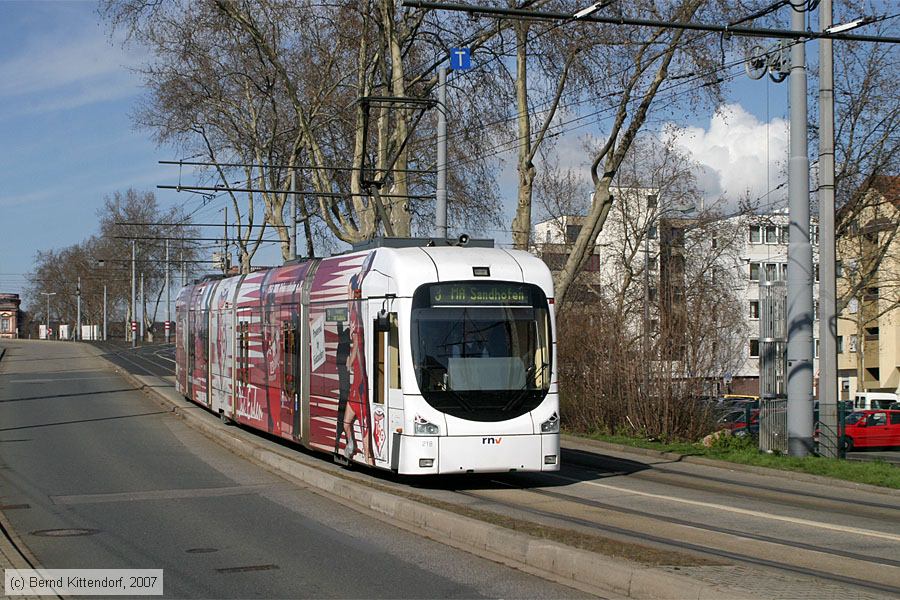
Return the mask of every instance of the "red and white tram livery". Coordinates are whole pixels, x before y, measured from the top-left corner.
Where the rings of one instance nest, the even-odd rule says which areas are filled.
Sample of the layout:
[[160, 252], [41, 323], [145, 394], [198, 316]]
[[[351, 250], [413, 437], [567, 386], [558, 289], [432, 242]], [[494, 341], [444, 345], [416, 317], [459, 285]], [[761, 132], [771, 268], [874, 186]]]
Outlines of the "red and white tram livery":
[[178, 390], [191, 400], [231, 420], [348, 460], [406, 474], [425, 474], [559, 470], [559, 423], [552, 277], [543, 262], [528, 253], [472, 244], [468, 246], [409, 246], [405, 247], [379, 247], [324, 259], [314, 259], [224, 279], [203, 281], [182, 289], [177, 299], [176, 376]]

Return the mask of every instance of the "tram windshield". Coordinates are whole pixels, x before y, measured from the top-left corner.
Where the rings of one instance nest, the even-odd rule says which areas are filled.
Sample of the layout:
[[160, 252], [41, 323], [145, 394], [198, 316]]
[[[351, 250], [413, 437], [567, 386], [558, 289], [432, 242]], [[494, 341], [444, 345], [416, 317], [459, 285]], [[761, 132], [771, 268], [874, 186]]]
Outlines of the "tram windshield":
[[498, 421], [516, 417], [535, 408], [545, 397], [550, 385], [551, 365], [550, 321], [547, 300], [540, 288], [532, 285], [503, 282], [459, 282], [431, 284], [418, 289], [413, 300], [412, 324], [413, 358], [417, 381], [425, 400], [436, 409], [461, 418], [483, 421]]

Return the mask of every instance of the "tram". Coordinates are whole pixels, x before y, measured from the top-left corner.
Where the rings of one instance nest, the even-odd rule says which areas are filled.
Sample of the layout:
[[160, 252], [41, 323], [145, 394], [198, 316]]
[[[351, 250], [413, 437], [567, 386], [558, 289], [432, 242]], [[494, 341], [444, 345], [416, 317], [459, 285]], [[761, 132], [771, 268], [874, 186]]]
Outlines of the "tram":
[[552, 278], [544, 262], [525, 252], [494, 248], [490, 240], [471, 240], [466, 246], [436, 240], [382, 240], [369, 248], [322, 259], [309, 259], [233, 277], [201, 281], [183, 288], [176, 299], [176, 382], [180, 394], [226, 419], [332, 455], [337, 462], [360, 464], [408, 475], [559, 470], [559, 418]]

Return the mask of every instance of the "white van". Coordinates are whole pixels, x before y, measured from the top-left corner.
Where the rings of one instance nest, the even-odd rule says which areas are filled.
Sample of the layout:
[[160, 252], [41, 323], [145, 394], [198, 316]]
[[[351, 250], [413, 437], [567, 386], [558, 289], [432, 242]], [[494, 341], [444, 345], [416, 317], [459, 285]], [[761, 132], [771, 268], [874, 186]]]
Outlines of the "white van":
[[898, 396], [896, 393], [882, 392], [860, 392], [855, 395], [854, 402], [854, 410], [886, 410], [893, 404], [898, 402]]

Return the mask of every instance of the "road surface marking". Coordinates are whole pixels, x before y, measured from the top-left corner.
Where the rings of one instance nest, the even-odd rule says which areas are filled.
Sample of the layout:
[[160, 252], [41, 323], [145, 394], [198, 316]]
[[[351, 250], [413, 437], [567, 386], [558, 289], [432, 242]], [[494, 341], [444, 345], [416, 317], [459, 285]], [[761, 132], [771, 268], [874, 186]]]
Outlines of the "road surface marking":
[[65, 382], [79, 380], [92, 380], [113, 379], [117, 379], [120, 377], [116, 375], [109, 376], [83, 377], [76, 377], [72, 378], [68, 377], [54, 378], [28, 379], [18, 379], [10, 380], [10, 383], [40, 383]]
[[205, 488], [158, 490], [94, 494], [50, 496], [51, 500], [54, 504], [61, 505], [92, 504], [98, 503], [180, 499], [197, 498], [205, 498], [256, 494], [266, 491], [276, 490], [280, 484], [256, 484], [254, 485]]
[[734, 513], [806, 526], [890, 540], [900, 543], [900, 535], [827, 523], [818, 522], [794, 517], [790, 517], [724, 505], [693, 500], [639, 491], [612, 485], [580, 480], [556, 475], [550, 476], [576, 483], [585, 484], [629, 494], [681, 503], [699, 507], [720, 510]]

